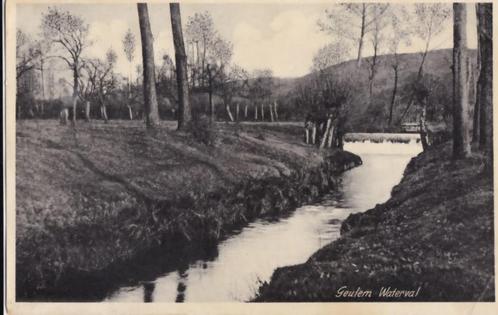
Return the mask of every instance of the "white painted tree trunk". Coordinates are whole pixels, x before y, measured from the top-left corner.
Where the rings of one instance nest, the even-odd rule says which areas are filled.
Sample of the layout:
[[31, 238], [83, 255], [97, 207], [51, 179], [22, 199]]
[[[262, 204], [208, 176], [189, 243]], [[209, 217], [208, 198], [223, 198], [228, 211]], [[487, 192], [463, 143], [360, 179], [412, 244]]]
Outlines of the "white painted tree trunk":
[[106, 122], [108, 121], [107, 110], [106, 111], [106, 106], [101, 106], [101, 113], [102, 119]]
[[333, 139], [334, 141], [334, 129], [335, 129], [333, 124], [331, 124], [330, 131], [328, 136], [328, 140], [327, 144], [328, 148], [331, 148], [334, 142]]
[[321, 142], [320, 147], [320, 149], [324, 148], [328, 137], [329, 131], [330, 133], [331, 123], [331, 118], [328, 118], [327, 122], [326, 129], [323, 135], [324, 135]]
[[316, 134], [317, 130], [316, 126], [313, 126], [312, 131], [312, 143], [313, 145], [316, 144]]
[[232, 122], [234, 121], [234, 118], [231, 112], [230, 105], [228, 104], [227, 103], [226, 108], [227, 112], [229, 117]]
[[90, 120], [90, 102], [88, 101], [86, 101], [85, 106], [85, 118], [88, 123]]
[[275, 120], [277, 121], [279, 120], [278, 115], [277, 107], [277, 103], [275, 100], [274, 105]]
[[67, 108], [63, 108], [60, 112], [60, 124], [62, 125], [66, 125], [68, 120], [69, 113]]
[[131, 120], [133, 120], [133, 114], [131, 106], [128, 105], [127, 108], [128, 106], [129, 118]]

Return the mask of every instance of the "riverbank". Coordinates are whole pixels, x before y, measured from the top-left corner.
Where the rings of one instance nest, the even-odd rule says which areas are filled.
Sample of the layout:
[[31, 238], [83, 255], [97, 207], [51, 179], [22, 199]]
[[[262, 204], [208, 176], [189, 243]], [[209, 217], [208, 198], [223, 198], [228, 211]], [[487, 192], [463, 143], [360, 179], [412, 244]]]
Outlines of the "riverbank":
[[304, 264], [276, 269], [269, 283], [261, 285], [256, 302], [269, 301], [494, 301], [494, 260], [493, 181], [491, 172], [483, 156], [476, 154], [466, 160], [458, 161], [451, 160], [451, 145], [447, 143], [419, 155], [411, 160], [400, 183], [393, 188], [391, 198], [385, 203], [365, 212], [351, 215], [342, 223], [340, 238], [319, 250]]
[[[108, 124], [97, 122], [79, 124], [76, 130], [70, 127], [59, 126], [57, 121], [18, 121], [16, 138], [16, 288], [18, 300], [85, 300], [80, 294], [89, 288], [83, 286], [78, 288], [77, 281], [98, 280], [100, 274], [117, 278], [122, 270], [121, 266], [150, 254], [151, 250], [162, 248], [177, 248], [189, 244], [214, 243], [232, 229], [261, 216], [278, 215], [314, 200], [335, 187], [337, 174], [362, 163], [358, 156], [342, 151], [321, 152], [302, 143], [300, 129], [293, 126], [251, 126], [220, 124], [216, 129], [194, 134], [173, 131], [174, 126], [169, 122], [164, 122], [154, 132], [146, 131], [141, 121], [112, 121]], [[99, 299], [98, 294], [88, 299]]]

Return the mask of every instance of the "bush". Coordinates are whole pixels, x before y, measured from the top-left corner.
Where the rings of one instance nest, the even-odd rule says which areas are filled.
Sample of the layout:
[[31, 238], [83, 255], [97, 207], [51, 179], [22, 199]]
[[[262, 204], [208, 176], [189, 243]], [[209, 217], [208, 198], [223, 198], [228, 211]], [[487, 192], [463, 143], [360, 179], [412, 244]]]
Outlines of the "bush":
[[215, 146], [217, 141], [219, 137], [219, 132], [215, 124], [211, 124], [208, 115], [197, 115], [193, 117], [192, 123], [188, 127], [188, 131], [192, 136], [195, 141], [202, 143], [208, 146]]

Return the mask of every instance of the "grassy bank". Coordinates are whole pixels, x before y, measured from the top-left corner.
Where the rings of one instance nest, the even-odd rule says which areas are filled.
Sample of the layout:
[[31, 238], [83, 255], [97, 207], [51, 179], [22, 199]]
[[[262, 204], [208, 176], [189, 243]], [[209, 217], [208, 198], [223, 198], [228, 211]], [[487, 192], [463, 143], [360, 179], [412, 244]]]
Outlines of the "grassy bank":
[[[277, 269], [269, 282], [261, 287], [256, 301], [441, 301], [494, 301], [494, 247], [493, 216], [493, 184], [492, 175], [484, 157], [477, 155], [462, 161], [451, 161], [451, 146], [447, 144], [432, 149], [414, 158], [408, 165], [401, 183], [393, 188], [390, 200], [366, 212], [351, 215], [342, 225], [340, 238], [316, 252], [306, 263]], [[379, 293], [383, 287], [393, 293], [380, 297]], [[414, 291], [411, 297], [403, 297], [401, 290]]]
[[21, 121], [17, 123], [16, 144], [16, 275], [17, 297], [21, 300], [38, 300], [48, 296], [70, 296], [71, 289], [60, 284], [77, 285], [66, 280], [80, 275], [95, 275], [143, 254], [153, 248], [183, 243], [215, 242], [232, 228], [264, 215], [277, 215], [316, 198], [321, 194], [335, 187], [334, 175], [361, 163], [359, 157], [343, 151], [321, 152], [302, 143], [301, 131], [292, 126], [247, 126], [220, 124], [213, 130], [203, 130], [193, 134], [173, 131], [175, 124], [164, 122], [154, 131], [146, 131], [141, 121], [121, 121], [80, 123], [76, 129], [58, 125], [57, 121]]

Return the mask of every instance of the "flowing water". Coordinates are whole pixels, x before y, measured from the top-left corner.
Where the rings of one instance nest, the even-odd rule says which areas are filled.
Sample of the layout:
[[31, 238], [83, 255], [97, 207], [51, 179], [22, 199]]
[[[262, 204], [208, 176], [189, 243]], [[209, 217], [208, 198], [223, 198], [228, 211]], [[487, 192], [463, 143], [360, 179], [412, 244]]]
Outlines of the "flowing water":
[[288, 216], [277, 220], [260, 219], [249, 224], [240, 231], [219, 243], [214, 257], [189, 261], [173, 271], [162, 274], [152, 281], [144, 281], [134, 286], [120, 288], [109, 295], [105, 300], [111, 302], [181, 302], [215, 302], [246, 301], [253, 298], [261, 281], [268, 281], [276, 268], [305, 262], [315, 251], [339, 237], [341, 222], [351, 213], [367, 210], [389, 198], [392, 187], [398, 183], [409, 160], [421, 151], [421, 145], [416, 140], [417, 136], [403, 135], [411, 139], [409, 143], [394, 143], [385, 141], [381, 143], [363, 142], [346, 142], [344, 149], [361, 156], [364, 164], [344, 173], [338, 190], [324, 197], [322, 202], [298, 208]]

